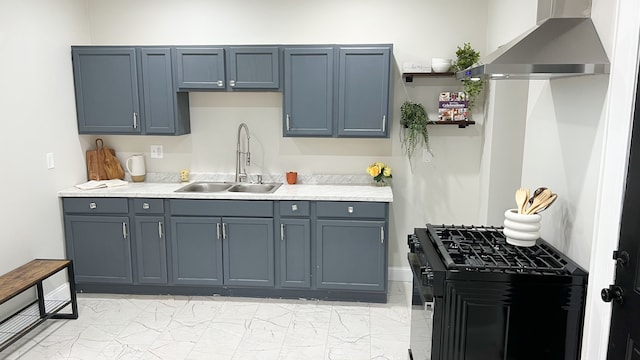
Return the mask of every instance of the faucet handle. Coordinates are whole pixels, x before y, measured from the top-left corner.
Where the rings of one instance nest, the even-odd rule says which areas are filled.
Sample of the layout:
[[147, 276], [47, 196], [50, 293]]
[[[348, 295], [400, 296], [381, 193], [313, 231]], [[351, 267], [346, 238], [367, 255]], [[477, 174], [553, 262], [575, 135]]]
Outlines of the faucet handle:
[[263, 182], [263, 178], [262, 175], [258, 174], [257, 176], [256, 174], [257, 179], [257, 183], [260, 184], [264, 183]]

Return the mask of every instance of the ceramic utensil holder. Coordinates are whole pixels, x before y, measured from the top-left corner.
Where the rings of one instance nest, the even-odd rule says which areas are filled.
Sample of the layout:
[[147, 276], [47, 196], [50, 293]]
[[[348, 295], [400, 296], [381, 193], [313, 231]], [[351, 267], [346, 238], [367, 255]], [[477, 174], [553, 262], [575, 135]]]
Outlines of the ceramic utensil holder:
[[537, 240], [540, 236], [539, 231], [541, 227], [541, 216], [538, 214], [519, 214], [516, 209], [510, 209], [504, 212], [505, 218], [503, 232], [506, 238], [507, 243], [518, 246], [529, 247], [535, 245]]
[[297, 172], [287, 172], [286, 175], [286, 180], [288, 184], [296, 184], [297, 182]]

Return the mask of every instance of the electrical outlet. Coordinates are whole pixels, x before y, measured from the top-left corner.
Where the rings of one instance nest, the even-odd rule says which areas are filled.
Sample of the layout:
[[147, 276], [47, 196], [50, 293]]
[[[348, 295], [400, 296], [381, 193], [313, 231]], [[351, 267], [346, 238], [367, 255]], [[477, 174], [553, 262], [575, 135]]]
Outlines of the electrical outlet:
[[156, 158], [160, 159], [163, 158], [163, 146], [161, 145], [151, 145], [150, 148], [150, 157], [152, 158]]
[[52, 152], [48, 152], [50, 153], [46, 153], [46, 157], [47, 169], [51, 169], [55, 168], [54, 155]]
[[433, 158], [433, 154], [427, 149], [423, 149], [423, 153], [422, 156], [423, 162], [427, 163], [431, 162], [432, 158]]

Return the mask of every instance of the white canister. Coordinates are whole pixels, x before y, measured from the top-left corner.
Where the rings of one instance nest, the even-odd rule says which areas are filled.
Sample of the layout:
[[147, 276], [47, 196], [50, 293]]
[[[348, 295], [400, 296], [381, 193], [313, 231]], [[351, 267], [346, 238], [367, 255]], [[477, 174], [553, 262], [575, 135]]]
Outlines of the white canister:
[[146, 170], [144, 159], [144, 155], [134, 155], [127, 159], [125, 165], [134, 182], [142, 182], [145, 180]]
[[503, 232], [506, 238], [507, 243], [518, 246], [523, 246], [527, 247], [535, 245], [537, 240], [540, 236], [539, 231], [541, 227], [541, 216], [538, 214], [519, 214], [516, 209], [510, 209], [504, 212], [505, 218]]

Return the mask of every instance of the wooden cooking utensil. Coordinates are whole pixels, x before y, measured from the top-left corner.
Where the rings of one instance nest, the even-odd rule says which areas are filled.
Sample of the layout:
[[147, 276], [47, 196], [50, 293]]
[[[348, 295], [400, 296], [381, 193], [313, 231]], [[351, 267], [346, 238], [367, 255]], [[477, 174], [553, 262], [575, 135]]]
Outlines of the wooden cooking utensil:
[[533, 202], [535, 197], [537, 196], [543, 191], [549, 188], [546, 187], [540, 187], [536, 189], [528, 200], [528, 204], [531, 205]]
[[525, 188], [518, 188], [515, 194], [515, 197], [517, 205], [517, 209], [519, 214], [523, 214], [524, 213], [526, 204], [529, 197], [529, 189]]
[[552, 198], [553, 195], [550, 190], [546, 189], [539, 194], [539, 195], [534, 198], [534, 201], [525, 214], [534, 214], [549, 206], [553, 202], [557, 196]]

